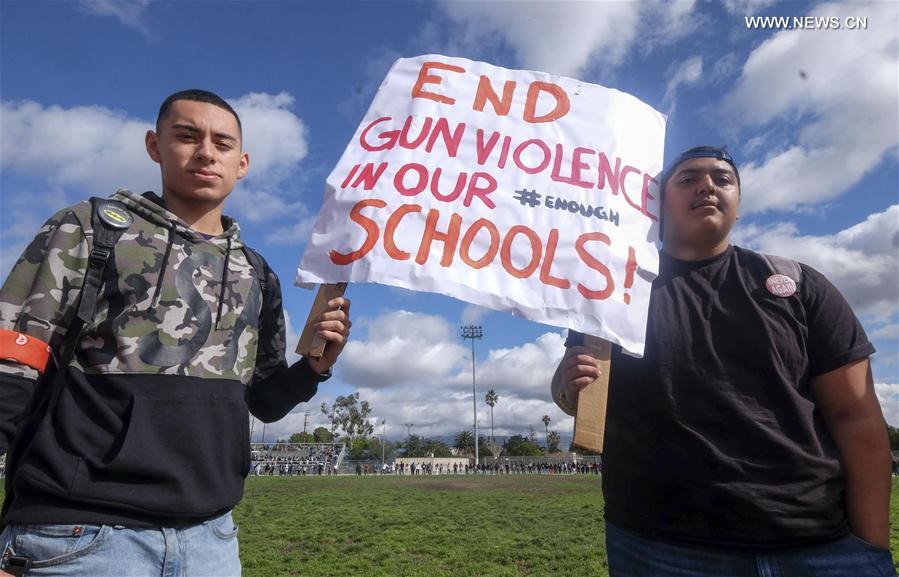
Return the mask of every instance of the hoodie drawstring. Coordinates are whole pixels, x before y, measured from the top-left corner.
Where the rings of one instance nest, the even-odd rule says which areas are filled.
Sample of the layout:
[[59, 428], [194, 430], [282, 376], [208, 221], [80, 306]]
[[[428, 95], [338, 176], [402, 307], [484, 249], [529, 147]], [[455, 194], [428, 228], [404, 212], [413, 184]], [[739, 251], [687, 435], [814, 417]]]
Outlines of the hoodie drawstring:
[[223, 269], [221, 284], [216, 315], [216, 330], [220, 330], [220, 324], [222, 313], [225, 289], [228, 279], [228, 272], [231, 248], [231, 237], [227, 236], [227, 245]]
[[161, 268], [154, 295], [153, 299], [151, 303], [151, 308], [155, 308], [158, 304], [168, 261], [173, 247], [175, 235], [174, 232], [174, 224], [170, 224], [166, 227], [167, 239], [166, 248], [161, 265]]

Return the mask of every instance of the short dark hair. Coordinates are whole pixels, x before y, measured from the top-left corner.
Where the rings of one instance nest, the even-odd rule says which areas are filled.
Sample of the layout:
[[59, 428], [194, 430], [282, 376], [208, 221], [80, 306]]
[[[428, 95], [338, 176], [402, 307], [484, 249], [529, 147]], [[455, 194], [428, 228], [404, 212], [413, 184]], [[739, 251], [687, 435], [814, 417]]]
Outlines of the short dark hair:
[[231, 113], [236, 119], [239, 131], [242, 136], [242, 125], [239, 117], [235, 110], [223, 99], [215, 93], [206, 90], [198, 89], [188, 89], [171, 94], [164, 100], [159, 110], [156, 122], [156, 131], [159, 132], [161, 122], [169, 112], [173, 103], [179, 100], [187, 100], [212, 104]]

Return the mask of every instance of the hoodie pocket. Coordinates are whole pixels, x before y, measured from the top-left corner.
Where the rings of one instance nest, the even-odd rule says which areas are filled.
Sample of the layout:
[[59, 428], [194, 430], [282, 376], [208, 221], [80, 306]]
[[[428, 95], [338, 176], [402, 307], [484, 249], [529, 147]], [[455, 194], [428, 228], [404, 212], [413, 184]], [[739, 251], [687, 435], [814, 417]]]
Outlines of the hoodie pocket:
[[89, 466], [85, 461], [77, 470], [70, 494], [75, 499], [106, 503], [111, 507], [162, 516], [189, 517], [203, 517], [232, 508], [242, 497], [244, 478], [249, 467], [248, 411], [242, 395], [242, 387], [231, 386], [236, 398], [207, 397], [202, 398], [134, 396], [127, 425], [120, 434], [118, 452], [99, 466]]

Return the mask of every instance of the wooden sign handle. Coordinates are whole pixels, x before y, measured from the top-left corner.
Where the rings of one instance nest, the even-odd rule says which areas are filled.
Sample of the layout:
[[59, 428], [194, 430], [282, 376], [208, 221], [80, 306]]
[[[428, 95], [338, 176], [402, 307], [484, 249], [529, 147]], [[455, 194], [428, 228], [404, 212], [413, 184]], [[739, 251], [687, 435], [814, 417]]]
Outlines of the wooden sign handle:
[[314, 327], [315, 320], [328, 309], [327, 302], [344, 294], [347, 283], [336, 283], [334, 284], [324, 284], [320, 286], [312, 305], [296, 349], [298, 354], [318, 359], [322, 357], [327, 342], [319, 337]]
[[589, 450], [601, 453], [603, 449], [608, 394], [609, 374], [611, 362], [611, 342], [589, 335], [584, 335], [584, 346], [589, 350], [591, 355], [599, 359], [600, 377], [579, 392], [573, 444]]

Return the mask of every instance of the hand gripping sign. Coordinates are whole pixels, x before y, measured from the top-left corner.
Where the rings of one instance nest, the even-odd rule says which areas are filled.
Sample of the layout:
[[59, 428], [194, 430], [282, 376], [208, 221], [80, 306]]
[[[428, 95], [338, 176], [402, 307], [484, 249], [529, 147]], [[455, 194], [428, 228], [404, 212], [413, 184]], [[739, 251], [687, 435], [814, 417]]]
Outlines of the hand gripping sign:
[[659, 270], [657, 249], [659, 202], [655, 177], [662, 169], [665, 117], [633, 96], [601, 86], [539, 72], [510, 70], [464, 59], [430, 55], [395, 61], [355, 135], [327, 180], [324, 201], [298, 270], [297, 283], [371, 282], [443, 294], [550, 325], [574, 329], [618, 345], [638, 356], [643, 353], [650, 284]]

